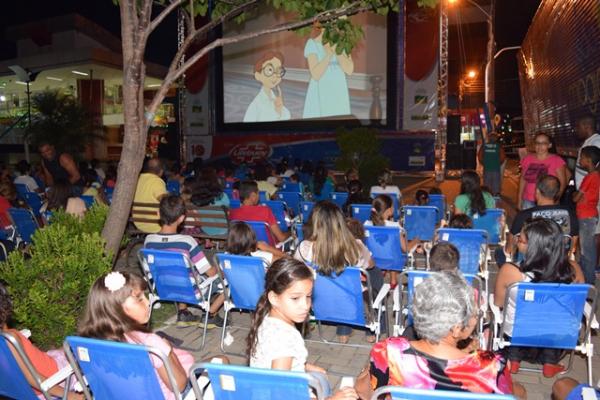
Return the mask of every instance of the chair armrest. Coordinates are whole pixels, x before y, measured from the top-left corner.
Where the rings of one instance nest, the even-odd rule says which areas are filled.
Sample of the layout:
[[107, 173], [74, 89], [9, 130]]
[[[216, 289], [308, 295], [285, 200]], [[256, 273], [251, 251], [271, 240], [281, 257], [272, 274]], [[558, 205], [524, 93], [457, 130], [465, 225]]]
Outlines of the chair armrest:
[[499, 325], [503, 322], [503, 315], [499, 307], [495, 305], [494, 299], [494, 295], [493, 293], [489, 295], [489, 300], [488, 304], [490, 309], [492, 312], [494, 319], [495, 323]]
[[377, 295], [373, 302], [373, 307], [374, 309], [378, 309], [383, 301], [387, 296], [390, 290], [390, 285], [386, 283], [385, 282], [380, 290]]
[[[595, 314], [591, 308], [591, 305], [587, 302], [585, 302], [584, 307], [584, 315], [586, 319], [590, 321], [590, 327], [592, 329], [593, 329], [597, 330], [600, 326], [597, 319]], [[591, 316], [591, 320], [590, 320], [590, 316]]]
[[293, 236], [291, 236], [284, 241], [280, 242], [275, 245], [276, 248], [281, 250], [283, 251], [286, 245], [292, 241], [293, 240]]
[[400, 285], [398, 285], [393, 289], [392, 293], [393, 305], [393, 311], [398, 312], [401, 310], [400, 291]]
[[[73, 374], [74, 372], [71, 366], [67, 364], [67, 366], [61, 369], [54, 374], [43, 381], [41, 385], [42, 389], [47, 390], [66, 380], [69, 376]], [[68, 387], [65, 387], [65, 390], [68, 391]]]

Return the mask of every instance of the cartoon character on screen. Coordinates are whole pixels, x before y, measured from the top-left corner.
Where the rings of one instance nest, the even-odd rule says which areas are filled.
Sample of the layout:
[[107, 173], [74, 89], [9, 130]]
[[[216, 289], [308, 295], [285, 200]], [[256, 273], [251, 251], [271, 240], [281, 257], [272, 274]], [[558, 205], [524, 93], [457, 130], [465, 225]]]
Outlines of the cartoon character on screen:
[[289, 120], [291, 116], [290, 111], [283, 105], [283, 97], [281, 89], [279, 85], [285, 73], [285, 68], [283, 67], [284, 59], [282, 53], [275, 51], [268, 51], [261, 56], [254, 66], [254, 78], [262, 84], [261, 89], [247, 109], [243, 119], [244, 122], [261, 122], [270, 121]]
[[303, 118], [312, 118], [343, 115], [351, 115], [349, 93], [346, 75], [352, 75], [354, 68], [352, 57], [344, 52], [337, 54], [335, 45], [323, 44], [323, 29], [319, 24], [315, 24], [305, 45], [304, 56], [307, 60], [310, 74], [310, 79], [306, 95], [303, 114]]

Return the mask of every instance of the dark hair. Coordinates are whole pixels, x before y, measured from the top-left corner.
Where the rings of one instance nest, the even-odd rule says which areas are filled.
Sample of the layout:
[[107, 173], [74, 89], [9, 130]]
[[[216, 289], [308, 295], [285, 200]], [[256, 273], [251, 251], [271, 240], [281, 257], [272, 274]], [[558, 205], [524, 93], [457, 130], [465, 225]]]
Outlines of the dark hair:
[[[471, 214], [485, 215], [486, 210], [485, 199], [481, 187], [479, 175], [474, 171], [468, 170], [463, 172], [461, 180], [461, 194], [464, 194], [468, 196], [470, 203], [470, 208]], [[464, 209], [465, 213], [469, 211]]]
[[147, 326], [136, 321], [127, 315], [123, 308], [123, 304], [135, 289], [143, 291], [146, 290], [147, 286], [146, 282], [141, 276], [125, 272], [119, 272], [125, 279], [125, 283], [121, 289], [111, 291], [106, 287], [105, 282], [106, 274], [97, 279], [90, 289], [87, 299], [86, 305], [78, 326], [78, 335], [86, 337], [126, 342], [125, 334], [134, 331], [149, 332]]
[[258, 181], [262, 181], [266, 180], [269, 176], [271, 174], [269, 174], [267, 166], [263, 164], [259, 164], [254, 167], [254, 178]]
[[449, 242], [444, 241], [440, 241], [431, 248], [429, 258], [430, 271], [454, 271], [459, 269], [459, 260], [460, 259], [459, 250], [454, 245]]
[[342, 208], [345, 215], [351, 216], [351, 204], [369, 204], [372, 200], [363, 191], [362, 183], [358, 180], [350, 180], [347, 185], [348, 197]]
[[67, 180], [63, 179], [58, 179], [50, 188], [48, 192], [48, 200], [47, 209], [49, 210], [66, 209], [69, 198], [73, 196], [73, 191], [71, 183]]
[[159, 224], [162, 226], [166, 225], [170, 225], [176, 222], [180, 217], [186, 213], [186, 208], [185, 203], [181, 197], [177, 195], [165, 195], [161, 200], [159, 204]]
[[299, 174], [295, 173], [290, 176], [290, 181], [297, 183], [300, 182]]
[[557, 201], [559, 197], [560, 187], [560, 181], [556, 177], [549, 175], [543, 175], [538, 178], [536, 185], [536, 188], [544, 198], [551, 199]]
[[415, 196], [416, 203], [419, 205], [424, 205], [428, 203], [429, 201], [429, 195], [425, 190], [421, 189], [420, 189], [416, 191]]
[[191, 201], [195, 206], [203, 207], [212, 204], [216, 199], [220, 197], [223, 192], [222, 187], [220, 183], [215, 169], [210, 167], [205, 167], [200, 171], [200, 176], [196, 177], [195, 182], [191, 187]]
[[370, 215], [370, 219], [374, 226], [385, 226], [385, 221], [382, 214], [389, 208], [393, 207], [393, 201], [391, 197], [385, 194], [381, 194], [376, 196], [373, 200], [371, 204], [372, 206]]
[[249, 255], [257, 249], [257, 239], [254, 230], [245, 222], [238, 221], [231, 224], [228, 234], [226, 247], [229, 253], [239, 255]]
[[472, 218], [465, 214], [455, 214], [450, 218], [449, 223], [449, 227], [451, 228], [462, 229], [472, 229], [473, 227], [473, 223]]
[[436, 194], [436, 195], [439, 194], [443, 194], [440, 188], [436, 187], [434, 187], [429, 190], [429, 195]]
[[8, 292], [8, 290], [4, 284], [0, 281], [0, 328], [10, 320], [13, 312], [12, 301]]
[[160, 175], [163, 169], [163, 166], [161, 160], [157, 158], [151, 158], [147, 160], [146, 165], [145, 171], [149, 173], [154, 173], [152, 174]]
[[327, 180], [328, 174], [327, 170], [324, 166], [320, 165], [322, 166], [318, 166], [314, 173], [313, 181], [314, 183], [314, 193], [317, 195], [321, 195], [322, 190], [325, 184], [326, 178]]
[[82, 177], [86, 187], [89, 187], [98, 180], [98, 175], [97, 173], [94, 169], [88, 168], [83, 171]]
[[248, 198], [249, 198], [252, 193], [254, 193], [258, 194], [259, 191], [257, 182], [255, 181], [243, 181], [242, 183], [241, 181], [239, 192], [240, 198], [242, 202]]
[[600, 150], [598, 147], [594, 146], [586, 146], [581, 149], [581, 156], [583, 156], [590, 159], [595, 170], [597, 170], [600, 166]]
[[21, 175], [25, 175], [29, 172], [31, 167], [29, 163], [25, 160], [21, 160], [17, 163], [16, 167], [19, 172]]
[[281, 294], [296, 282], [310, 279], [314, 281], [314, 274], [312, 269], [302, 262], [289, 257], [284, 257], [274, 262], [268, 269], [265, 278], [265, 284], [264, 291], [258, 301], [252, 322], [250, 331], [247, 337], [247, 355], [249, 359], [254, 355], [256, 348], [259, 328], [262, 323], [271, 310], [271, 305], [268, 298], [269, 291], [279, 295]]
[[345, 220], [347, 226], [349, 230], [356, 239], [363, 240], [365, 239], [365, 232], [363, 224], [358, 220], [353, 218], [347, 217]]
[[570, 283], [574, 278], [574, 274], [565, 251], [563, 231], [557, 223], [551, 219], [541, 218], [534, 218], [523, 227], [523, 234], [527, 241], [527, 249], [525, 253], [523, 262], [520, 265], [520, 269], [523, 273], [532, 272], [534, 276], [532, 282], [539, 282]]

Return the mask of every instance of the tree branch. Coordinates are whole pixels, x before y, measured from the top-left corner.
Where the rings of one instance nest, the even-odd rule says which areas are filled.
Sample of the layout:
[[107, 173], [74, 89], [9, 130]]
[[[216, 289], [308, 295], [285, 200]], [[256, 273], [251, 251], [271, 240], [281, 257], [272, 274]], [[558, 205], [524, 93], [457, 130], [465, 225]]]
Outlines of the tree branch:
[[189, 9], [190, 7], [189, 14], [190, 12], [189, 17], [190, 35], [191, 33], [193, 35], [196, 29], [195, 28], [194, 6], [194, 0], [189, 0]]
[[158, 16], [154, 18], [148, 26], [146, 31], [148, 37], [152, 31], [153, 32], [156, 27], [174, 10], [180, 5], [186, 1], [184, 0], [173, 0], [165, 9], [160, 12]]

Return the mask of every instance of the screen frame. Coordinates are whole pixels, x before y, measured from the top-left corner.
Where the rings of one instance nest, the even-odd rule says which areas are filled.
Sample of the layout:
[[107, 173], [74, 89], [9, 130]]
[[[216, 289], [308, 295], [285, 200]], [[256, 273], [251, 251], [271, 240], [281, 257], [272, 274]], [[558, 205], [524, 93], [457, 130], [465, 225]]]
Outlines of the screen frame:
[[[403, 85], [404, 68], [400, 57], [404, 58], [404, 40], [398, 40], [400, 25], [399, 19], [405, 15], [402, 9], [399, 13], [391, 12], [387, 15], [387, 52], [386, 123], [382, 123], [378, 120], [336, 119], [295, 120], [264, 122], [225, 122], [224, 113], [223, 51], [221, 46], [214, 50], [214, 68], [211, 68], [214, 93], [213, 102], [215, 133], [220, 134], [260, 133], [269, 134], [277, 134], [299, 132], [333, 132], [341, 126], [349, 128], [366, 126], [375, 127], [383, 131], [397, 130], [402, 121], [402, 99]], [[222, 37], [222, 28], [221, 25], [216, 33], [218, 38]]]

